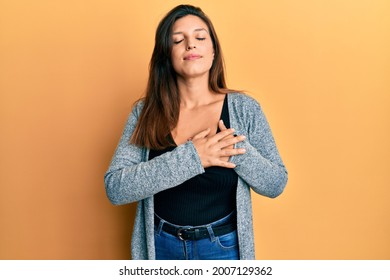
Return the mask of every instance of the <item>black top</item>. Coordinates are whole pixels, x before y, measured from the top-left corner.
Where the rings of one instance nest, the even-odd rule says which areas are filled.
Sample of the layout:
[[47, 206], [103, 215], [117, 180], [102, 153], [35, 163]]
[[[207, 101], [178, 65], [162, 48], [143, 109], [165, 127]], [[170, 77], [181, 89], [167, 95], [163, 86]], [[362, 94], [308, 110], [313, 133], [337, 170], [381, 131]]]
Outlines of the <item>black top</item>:
[[[154, 207], [156, 215], [169, 222], [178, 225], [190, 225], [194, 226], [207, 224], [222, 218], [236, 209], [236, 192], [238, 177], [234, 169], [213, 166], [205, 168], [205, 172], [196, 176], [173, 188], [157, 193], [154, 197]], [[230, 125], [227, 97], [226, 95], [223, 106], [221, 118], [228, 129]], [[149, 160], [166, 152], [171, 151], [177, 147], [175, 146], [160, 150], [150, 150], [149, 156]]]

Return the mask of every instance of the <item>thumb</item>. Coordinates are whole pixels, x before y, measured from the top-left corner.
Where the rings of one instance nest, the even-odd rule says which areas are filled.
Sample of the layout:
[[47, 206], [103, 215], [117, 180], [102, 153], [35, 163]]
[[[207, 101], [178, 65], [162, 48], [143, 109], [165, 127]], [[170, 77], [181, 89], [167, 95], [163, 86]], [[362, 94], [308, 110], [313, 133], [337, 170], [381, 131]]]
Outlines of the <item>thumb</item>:
[[221, 119], [218, 124], [220, 131], [226, 130], [227, 128], [224, 123], [222, 119]]

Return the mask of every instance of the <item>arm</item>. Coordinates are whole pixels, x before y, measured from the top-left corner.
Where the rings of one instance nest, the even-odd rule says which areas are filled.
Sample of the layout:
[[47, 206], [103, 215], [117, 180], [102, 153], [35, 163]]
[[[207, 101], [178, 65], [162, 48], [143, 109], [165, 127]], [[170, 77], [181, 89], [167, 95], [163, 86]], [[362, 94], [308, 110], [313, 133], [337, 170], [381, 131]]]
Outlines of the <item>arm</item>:
[[163, 190], [174, 187], [195, 176], [204, 172], [200, 159], [192, 142], [188, 142], [179, 146], [171, 152], [166, 153], [149, 161], [144, 162], [143, 158], [145, 154], [145, 150], [129, 143], [130, 138], [135, 128], [138, 118], [139, 104], [132, 112], [129, 117], [120, 141], [104, 178], [107, 195], [111, 202], [116, 205], [129, 203], [149, 197]]
[[281, 159], [278, 151], [268, 123], [264, 114], [261, 109], [260, 105], [254, 100], [250, 98], [250, 102], [247, 106], [247, 111], [241, 121], [243, 126], [245, 126], [247, 139], [239, 143], [235, 146], [246, 149], [246, 153], [241, 155], [231, 157], [230, 161], [236, 164], [235, 170], [238, 175], [251, 186], [255, 192], [268, 197], [274, 198], [282, 193], [287, 182], [288, 176], [287, 171]]

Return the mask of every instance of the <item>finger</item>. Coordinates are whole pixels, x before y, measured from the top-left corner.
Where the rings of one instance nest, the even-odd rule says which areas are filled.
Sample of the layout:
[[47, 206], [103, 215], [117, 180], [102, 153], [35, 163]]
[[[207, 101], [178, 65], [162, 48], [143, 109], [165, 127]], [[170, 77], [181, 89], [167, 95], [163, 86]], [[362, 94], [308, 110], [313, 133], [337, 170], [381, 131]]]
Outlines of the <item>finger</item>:
[[233, 148], [228, 148], [221, 150], [221, 157], [226, 158], [226, 157], [230, 157], [236, 155], [240, 155], [246, 153], [246, 149], [242, 148], [237, 148], [239, 149]]
[[237, 166], [233, 163], [228, 161], [219, 161], [215, 163], [214, 166], [218, 166], [226, 168], [234, 168]]
[[213, 140], [217, 142], [226, 137], [227, 136], [228, 136], [233, 134], [235, 130], [232, 128], [228, 129], [226, 129], [216, 134], [212, 137], [211, 136], [212, 140]]
[[200, 132], [193, 137], [192, 136], [192, 140], [200, 139], [203, 138], [207, 137], [207, 136], [210, 132], [210, 128], [207, 128], [207, 129]]
[[222, 132], [223, 131], [227, 129], [222, 119], [220, 120], [218, 126], [219, 124], [219, 128]]
[[[221, 119], [218, 124], [220, 131], [223, 131], [227, 129], [227, 128], [224, 123], [222, 119]], [[219, 140], [220, 141], [224, 139], [226, 139], [236, 137], [232, 134], [231, 134], [227, 136], [226, 137]]]
[[[221, 119], [218, 124], [220, 131], [223, 131], [227, 129], [227, 128], [224, 123], [222, 119]], [[220, 141], [222, 141], [222, 140], [231, 138], [236, 137], [232, 134], [231, 134], [227, 136], [226, 137], [221, 139]], [[229, 148], [233, 148], [233, 145], [229, 147]]]
[[243, 135], [239, 135], [239, 136], [223, 139], [220, 142], [219, 140], [218, 147], [220, 149], [222, 149], [229, 146], [233, 145], [237, 143], [245, 140], [247, 138]]

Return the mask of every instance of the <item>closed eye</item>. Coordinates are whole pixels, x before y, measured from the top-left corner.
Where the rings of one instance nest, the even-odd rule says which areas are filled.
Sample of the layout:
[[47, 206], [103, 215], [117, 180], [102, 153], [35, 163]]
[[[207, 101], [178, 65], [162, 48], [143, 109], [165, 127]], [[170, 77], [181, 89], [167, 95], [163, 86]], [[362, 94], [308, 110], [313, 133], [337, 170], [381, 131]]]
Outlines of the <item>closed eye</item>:
[[[180, 39], [182, 40], [175, 41], [172, 43], [177, 44], [181, 43], [184, 39]], [[207, 38], [196, 38], [197, 40], [202, 41], [206, 39]]]

